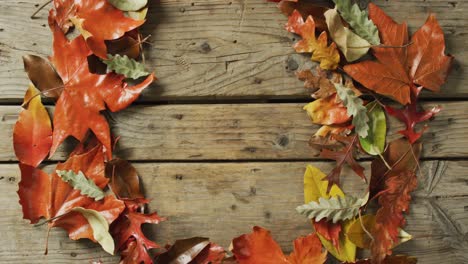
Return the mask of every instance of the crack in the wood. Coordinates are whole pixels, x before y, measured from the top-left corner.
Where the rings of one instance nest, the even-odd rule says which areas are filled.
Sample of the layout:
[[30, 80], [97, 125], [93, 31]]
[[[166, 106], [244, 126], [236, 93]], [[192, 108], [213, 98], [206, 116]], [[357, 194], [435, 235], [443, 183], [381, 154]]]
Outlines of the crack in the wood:
[[448, 166], [448, 163], [444, 160], [438, 160], [433, 163], [431, 163], [431, 167], [435, 166], [435, 168], [430, 171], [432, 173], [428, 173], [428, 177], [426, 178], [425, 185], [426, 196], [429, 196], [437, 185], [441, 179], [443, 174], [444, 174]]

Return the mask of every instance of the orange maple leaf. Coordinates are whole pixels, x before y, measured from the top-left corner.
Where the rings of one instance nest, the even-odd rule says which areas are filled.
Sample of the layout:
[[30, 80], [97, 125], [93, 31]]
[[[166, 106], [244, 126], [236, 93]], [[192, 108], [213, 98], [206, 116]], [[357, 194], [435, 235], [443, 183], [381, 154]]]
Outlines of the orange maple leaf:
[[135, 20], [125, 16], [123, 12], [112, 5], [106, 0], [54, 0], [55, 10], [51, 10], [49, 17], [49, 23], [57, 23], [64, 33], [68, 32], [70, 27], [73, 25], [79, 29], [85, 38], [87, 43], [95, 55], [105, 59], [107, 58], [107, 50], [105, 40], [113, 40], [122, 37], [125, 33], [134, 29], [142, 25], [146, 20]]
[[331, 43], [328, 47], [327, 33], [325, 31], [320, 34], [318, 38], [315, 37], [315, 28], [316, 28], [314, 20], [312, 16], [308, 16], [305, 22], [304, 21], [301, 14], [295, 9], [291, 15], [290, 14], [286, 28], [289, 32], [295, 33], [301, 36], [302, 40], [298, 41], [294, 46], [296, 52], [303, 53], [312, 53], [312, 60], [320, 62], [320, 67], [324, 69], [336, 69], [340, 60], [340, 56], [335, 43]]
[[269, 231], [261, 227], [255, 226], [251, 234], [245, 234], [233, 239], [232, 243], [233, 247], [232, 251], [236, 259], [239, 264], [256, 264], [260, 263], [267, 264], [294, 264], [309, 263], [320, 264], [325, 262], [327, 253], [326, 251], [322, 251], [322, 245], [316, 234], [311, 234], [305, 237], [297, 238], [294, 242], [294, 250], [289, 256], [285, 256], [277, 243], [272, 238]]
[[445, 82], [453, 57], [445, 55], [445, 44], [443, 32], [438, 23], [434, 15], [430, 15], [425, 23], [412, 37], [409, 46], [408, 37], [408, 32], [406, 23], [398, 24], [389, 17], [379, 8], [375, 4], [369, 3], [369, 16], [379, 30], [382, 43], [389, 46], [405, 46], [392, 48], [378, 47], [373, 47], [372, 49], [377, 61], [366, 61], [345, 66], [344, 69], [351, 77], [362, 84], [369, 89], [384, 95], [389, 96], [402, 104], [408, 104], [411, 100], [411, 93], [417, 93], [417, 87], [420, 86], [435, 91], [439, 91], [441, 85]]
[[154, 79], [154, 75], [150, 74], [144, 81], [137, 85], [130, 87], [124, 82], [124, 76], [119, 74], [111, 73], [103, 75], [89, 73], [87, 57], [91, 52], [87, 46], [83, 37], [80, 36], [69, 42], [56, 23], [52, 27], [54, 39], [53, 46], [54, 54], [50, 59], [64, 83], [63, 91], [60, 96], [56, 104], [53, 122], [54, 126], [53, 137], [53, 142], [51, 150], [51, 155], [55, 152], [57, 148], [68, 136], [72, 136], [80, 141], [84, 140], [88, 129], [91, 129], [98, 139], [104, 146], [108, 152], [108, 158], [111, 158], [111, 148], [110, 131], [109, 126], [105, 118], [99, 113], [108, 107], [110, 111], [115, 112], [125, 108], [137, 99], [142, 90], [148, 86]]

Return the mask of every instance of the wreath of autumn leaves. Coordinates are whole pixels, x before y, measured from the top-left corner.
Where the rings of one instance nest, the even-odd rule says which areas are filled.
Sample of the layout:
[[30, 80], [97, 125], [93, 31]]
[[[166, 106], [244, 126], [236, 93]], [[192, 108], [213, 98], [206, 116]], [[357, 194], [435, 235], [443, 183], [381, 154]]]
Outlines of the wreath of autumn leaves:
[[[322, 126], [309, 141], [312, 146], [320, 150], [320, 157], [336, 161], [336, 167], [326, 175], [313, 166], [307, 166], [304, 178], [305, 204], [297, 207], [297, 211], [311, 220], [315, 233], [294, 240], [294, 251], [287, 257], [265, 229], [255, 226], [253, 232], [234, 239], [231, 246], [233, 256], [229, 257], [224, 249], [205, 238], [196, 237], [177, 241], [152, 257], [148, 251], [160, 246], [146, 238], [141, 229], [143, 222], [156, 224], [165, 219], [154, 213], [144, 213], [148, 201], [141, 192], [137, 172], [129, 162], [112, 156], [113, 145], [117, 140], [112, 138], [104, 111], [116, 112], [128, 107], [156, 77], [145, 70], [142, 46], [146, 39], [137, 30], [145, 22], [147, 0], [53, 0], [54, 7], [49, 13], [49, 25], [53, 35], [53, 54], [47, 59], [32, 55], [24, 56], [25, 69], [31, 82], [24, 98], [23, 108], [14, 129], [14, 150], [20, 163], [21, 179], [18, 192], [24, 217], [37, 225], [47, 224], [48, 228], [61, 227], [67, 231], [71, 239], [86, 238], [99, 243], [110, 255], [117, 251], [121, 256], [121, 263], [315, 263], [324, 263], [329, 253], [339, 260], [348, 263], [416, 263], [417, 259], [407, 256], [391, 256], [392, 248], [412, 237], [402, 229], [405, 224], [404, 214], [409, 211], [410, 193], [416, 188], [421, 146], [420, 139], [428, 125], [417, 125], [428, 120], [440, 111], [439, 107], [423, 111], [417, 102], [422, 88], [437, 92], [445, 81], [453, 57], [446, 55], [443, 33], [434, 15], [430, 15], [424, 25], [409, 38], [406, 23], [398, 24], [374, 4], [369, 4], [368, 13], [347, 0], [333, 0], [333, 6], [319, 6], [310, 1], [289, 0], [275, 1], [282, 12], [288, 16], [287, 30], [302, 37], [293, 47], [300, 53], [311, 53], [317, 67], [306, 65], [297, 74], [316, 99], [304, 107], [313, 123]], [[340, 178], [344, 167], [348, 166], [361, 178], [366, 181], [365, 169], [355, 160], [359, 152], [376, 158], [372, 161], [368, 191], [360, 197], [345, 195], [341, 189]], [[53, 171], [40, 165], [48, 155], [52, 156], [68, 136], [79, 141], [65, 162], [57, 164]], [[406, 125], [398, 139], [387, 143], [387, 116], [394, 116]], [[47, 97], [55, 102], [52, 121], [40, 97]], [[370, 249], [372, 259], [356, 260], [356, 248]], [[377, 204], [377, 210], [367, 209], [370, 204]], [[70, 37], [72, 31], [78, 32], [76, 37]]]

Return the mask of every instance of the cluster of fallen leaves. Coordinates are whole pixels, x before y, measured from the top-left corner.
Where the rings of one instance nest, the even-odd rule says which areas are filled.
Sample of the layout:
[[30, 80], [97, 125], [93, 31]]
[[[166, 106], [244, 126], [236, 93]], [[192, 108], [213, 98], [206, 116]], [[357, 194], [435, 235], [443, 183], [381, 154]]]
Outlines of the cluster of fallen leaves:
[[[411, 235], [403, 230], [406, 223], [404, 215], [409, 212], [410, 194], [417, 186], [417, 175], [419, 167], [419, 156], [422, 148], [421, 136], [428, 127], [426, 122], [441, 110], [439, 106], [426, 111], [417, 103], [420, 92], [425, 89], [437, 92], [445, 81], [453, 58], [445, 53], [444, 35], [434, 15], [430, 14], [425, 24], [410, 37], [405, 23], [399, 25], [374, 4], [370, 3], [367, 10], [362, 10], [350, 0], [333, 0], [334, 5], [320, 6], [315, 2], [302, 0], [272, 0], [289, 19], [285, 27], [289, 32], [299, 35], [301, 39], [293, 45], [296, 52], [312, 54], [311, 60], [318, 63], [317, 68], [305, 67], [297, 72], [297, 76], [311, 92], [315, 100], [304, 107], [312, 122], [321, 126], [311, 139], [309, 144], [320, 150], [320, 157], [336, 161], [335, 167], [326, 175], [313, 166], [308, 166], [304, 176], [304, 188], [305, 204], [297, 207], [297, 212], [311, 220], [315, 231], [307, 245], [302, 246], [303, 252], [313, 247], [308, 257], [315, 257], [314, 261], [301, 263], [324, 263], [322, 248], [317, 241], [335, 258], [345, 263], [417, 263], [415, 258], [404, 256], [392, 256], [392, 248], [410, 239]], [[341, 190], [340, 179], [346, 166], [367, 183], [370, 178], [367, 192], [355, 197], [346, 194]], [[387, 142], [387, 119], [390, 115], [404, 123], [405, 129], [398, 132], [404, 137]], [[262, 230], [256, 229], [242, 240], [255, 240], [277, 252], [277, 247], [269, 240], [259, 238], [266, 236]], [[356, 160], [360, 154], [373, 156], [371, 171], [366, 177], [365, 169]], [[370, 249], [371, 258], [366, 260], [356, 260], [356, 248]], [[257, 245], [241, 252], [250, 252], [254, 258], [266, 250]], [[285, 257], [280, 251], [277, 258], [288, 264], [294, 262], [291, 257]], [[375, 207], [371, 204], [377, 204], [377, 210], [367, 209]]]
[[[145, 69], [142, 45], [145, 40], [137, 29], [145, 22], [147, 0], [54, 0], [48, 21], [53, 34], [53, 54], [47, 59], [33, 55], [24, 56], [25, 69], [31, 81], [24, 98], [23, 108], [14, 129], [14, 150], [20, 163], [21, 179], [18, 192], [24, 217], [37, 225], [47, 224], [48, 228], [61, 227], [67, 231], [71, 239], [87, 238], [100, 244], [106, 252], [121, 254], [121, 263], [246, 263], [325, 263], [328, 253], [344, 263], [416, 263], [416, 259], [408, 256], [391, 256], [392, 248], [412, 238], [403, 229], [411, 198], [410, 194], [417, 186], [417, 175], [422, 146], [420, 139], [427, 126], [417, 126], [433, 117], [441, 109], [422, 110], [417, 101], [423, 88], [437, 92], [445, 81], [453, 57], [446, 55], [443, 32], [434, 16], [430, 15], [425, 24], [409, 38], [406, 24], [398, 24], [372, 3], [366, 12], [348, 0], [333, 0], [335, 6], [319, 6], [312, 2], [296, 0], [274, 1], [288, 18], [285, 29], [302, 37], [293, 47], [300, 53], [309, 53], [319, 66], [297, 72], [297, 76], [312, 93], [315, 100], [304, 107], [313, 123], [321, 126], [309, 143], [319, 149], [321, 158], [337, 161], [335, 167], [326, 175], [313, 166], [308, 166], [304, 176], [304, 204], [297, 207], [297, 212], [310, 219], [315, 232], [294, 241], [294, 251], [286, 256], [267, 230], [255, 226], [252, 233], [239, 236], [232, 241], [230, 258], [223, 248], [201, 237], [178, 240], [152, 256], [149, 250], [161, 247], [146, 237], [141, 228], [144, 223], [157, 224], [165, 219], [154, 213], [145, 213], [148, 202], [140, 189], [140, 179], [134, 167], [127, 161], [113, 156], [113, 142], [104, 111], [116, 112], [128, 107], [156, 77]], [[348, 167], [364, 181], [368, 182], [364, 168], [355, 160], [360, 153], [373, 156], [368, 191], [357, 197], [345, 194], [339, 185], [343, 170]], [[53, 155], [69, 136], [79, 141], [66, 160], [52, 170], [40, 164], [48, 157]], [[403, 137], [386, 143], [388, 115], [401, 120], [406, 126], [400, 133]], [[356, 248], [370, 249], [371, 259], [356, 260]], [[55, 103], [55, 108], [46, 108], [40, 100], [44, 96]], [[367, 210], [370, 203], [378, 203], [377, 211]], [[52, 122], [48, 112], [53, 112]]]

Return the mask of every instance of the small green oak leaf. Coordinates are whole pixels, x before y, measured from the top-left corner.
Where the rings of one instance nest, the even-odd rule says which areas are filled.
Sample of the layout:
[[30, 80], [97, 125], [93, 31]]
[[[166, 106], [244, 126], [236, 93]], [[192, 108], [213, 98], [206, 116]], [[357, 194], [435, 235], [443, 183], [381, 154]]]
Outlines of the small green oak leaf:
[[146, 71], [144, 65], [129, 57], [125, 55], [122, 56], [118, 54], [116, 55], [112, 55], [108, 54], [108, 59], [102, 61], [107, 65], [108, 71], [113, 71], [119, 74], [121, 74], [128, 78], [135, 79], [145, 76], [149, 75], [149, 72]]
[[105, 193], [97, 186], [93, 180], [87, 179], [85, 175], [80, 171], [77, 173], [71, 170], [57, 170], [56, 172], [59, 177], [64, 181], [71, 185], [74, 189], [79, 190], [81, 194], [95, 199], [96, 200], [100, 200], [105, 197]]

